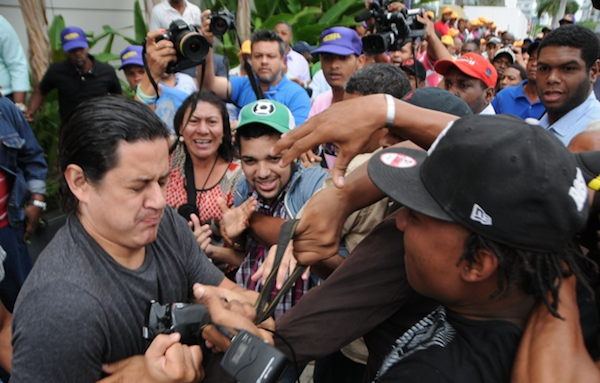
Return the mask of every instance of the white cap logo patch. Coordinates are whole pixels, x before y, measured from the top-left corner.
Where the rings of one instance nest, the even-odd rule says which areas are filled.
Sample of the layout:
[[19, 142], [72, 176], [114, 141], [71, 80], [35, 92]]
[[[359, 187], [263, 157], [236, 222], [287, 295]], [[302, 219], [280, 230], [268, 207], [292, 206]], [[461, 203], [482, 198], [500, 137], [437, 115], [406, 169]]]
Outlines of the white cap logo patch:
[[267, 116], [272, 115], [275, 111], [275, 105], [272, 103], [268, 101], [264, 100], [260, 100], [253, 106], [252, 111], [255, 115], [260, 116]]
[[481, 223], [482, 225], [491, 226], [492, 224], [492, 219], [478, 204], [474, 204], [470, 217], [472, 220]]
[[399, 153], [384, 153], [380, 155], [380, 160], [385, 164], [392, 167], [399, 168], [408, 168], [413, 167], [417, 165], [417, 161], [413, 158]]
[[577, 169], [575, 178], [573, 181], [573, 185], [569, 189], [569, 195], [574, 201], [577, 207], [577, 209], [580, 213], [584, 208], [588, 197], [586, 184], [581, 171], [578, 167]]

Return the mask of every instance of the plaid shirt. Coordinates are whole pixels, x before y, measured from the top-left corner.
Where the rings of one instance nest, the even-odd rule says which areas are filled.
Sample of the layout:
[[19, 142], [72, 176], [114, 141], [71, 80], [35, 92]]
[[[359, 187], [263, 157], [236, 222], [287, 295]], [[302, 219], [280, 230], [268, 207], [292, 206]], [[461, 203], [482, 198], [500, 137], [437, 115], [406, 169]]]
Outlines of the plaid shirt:
[[[247, 289], [260, 292], [262, 288], [262, 284], [258, 284], [250, 279], [251, 275], [254, 274], [263, 262], [268, 253], [269, 248], [255, 238], [252, 234], [247, 234], [246, 249], [246, 257], [237, 272], [236, 277], [237, 284]], [[264, 199], [253, 189], [252, 196], [257, 199], [258, 203], [256, 211], [267, 216], [289, 219], [284, 203], [285, 196], [291, 183], [287, 185], [272, 205], [268, 205]], [[273, 317], [277, 319], [299, 301], [302, 296], [309, 288], [309, 282], [299, 279], [281, 299], [276, 308]], [[271, 293], [271, 300], [276, 294], [278, 290], [274, 287]]]

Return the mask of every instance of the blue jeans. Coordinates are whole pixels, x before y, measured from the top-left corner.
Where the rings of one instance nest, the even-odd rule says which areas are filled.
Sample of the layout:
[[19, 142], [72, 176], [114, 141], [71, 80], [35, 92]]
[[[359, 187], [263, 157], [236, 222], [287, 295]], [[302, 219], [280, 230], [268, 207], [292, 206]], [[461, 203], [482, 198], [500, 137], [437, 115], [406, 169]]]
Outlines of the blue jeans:
[[0, 229], [0, 245], [6, 252], [6, 258], [3, 263], [5, 271], [5, 277], [0, 283], [0, 299], [9, 312], [13, 312], [15, 302], [18, 294], [25, 280], [33, 266], [33, 262], [26, 245], [23, 241], [24, 228], [19, 229], [15, 229], [9, 226]]

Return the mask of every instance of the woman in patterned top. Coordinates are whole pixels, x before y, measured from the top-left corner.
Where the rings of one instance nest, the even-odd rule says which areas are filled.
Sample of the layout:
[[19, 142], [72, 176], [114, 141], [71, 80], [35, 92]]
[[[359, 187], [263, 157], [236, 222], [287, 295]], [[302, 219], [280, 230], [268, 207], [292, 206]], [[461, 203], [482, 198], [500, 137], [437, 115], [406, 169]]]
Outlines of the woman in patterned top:
[[[199, 244], [207, 255], [226, 272], [233, 271], [242, 261], [245, 254], [225, 247], [219, 233], [218, 224], [222, 217], [221, 205], [233, 206], [233, 190], [242, 174], [240, 163], [234, 160], [235, 152], [232, 139], [228, 113], [224, 103], [212, 91], [203, 91], [194, 93], [185, 100], [175, 115], [174, 122], [177, 138], [171, 158], [171, 168], [167, 189], [167, 203], [178, 210], [189, 221]], [[190, 198], [186, 187], [188, 177], [194, 184], [189, 188]]]

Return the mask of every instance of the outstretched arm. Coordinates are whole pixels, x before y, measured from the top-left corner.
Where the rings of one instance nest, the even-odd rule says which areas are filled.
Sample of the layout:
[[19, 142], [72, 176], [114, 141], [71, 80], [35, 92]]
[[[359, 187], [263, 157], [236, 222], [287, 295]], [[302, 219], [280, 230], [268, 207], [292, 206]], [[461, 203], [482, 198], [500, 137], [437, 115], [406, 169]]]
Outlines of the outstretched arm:
[[[211, 46], [205, 59], [204, 79], [202, 79], [202, 70], [197, 70], [197, 76], [198, 88], [202, 83], [202, 88], [211, 90], [222, 99], [227, 100], [230, 98], [231, 92], [231, 86], [227, 78], [218, 76], [215, 75], [213, 57], [213, 49]], [[211, 20], [208, 18], [211, 13], [210, 8], [202, 12], [202, 31], [204, 36], [210, 44], [214, 45], [215, 38], [210, 29]]]
[[[323, 112], [309, 119], [302, 125], [283, 135], [272, 150], [272, 155], [279, 155], [283, 150], [288, 149], [283, 155], [281, 164], [286, 165], [295, 160], [298, 156], [323, 142], [331, 142], [337, 144], [340, 150], [332, 172], [333, 181], [337, 187], [343, 187], [345, 171], [351, 159], [359, 153], [365, 152], [361, 149], [366, 145], [373, 133], [385, 126], [388, 115], [392, 123], [388, 124], [391, 131], [412, 141], [423, 148], [428, 148], [442, 130], [452, 121], [457, 120], [456, 116], [417, 107], [396, 99], [388, 107], [386, 99], [381, 93], [362, 97], [335, 104]], [[365, 109], [369, 111], [368, 119], [364, 114]]]

